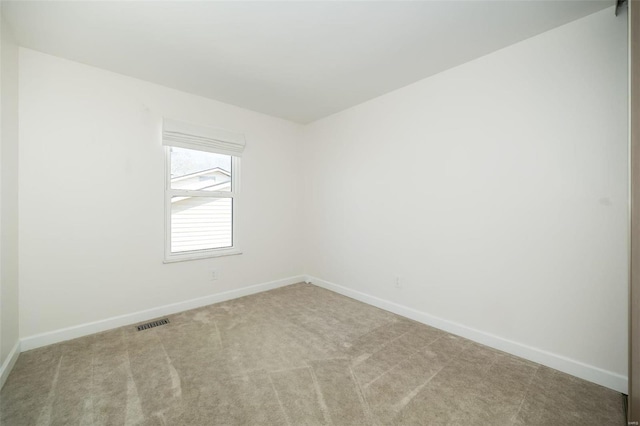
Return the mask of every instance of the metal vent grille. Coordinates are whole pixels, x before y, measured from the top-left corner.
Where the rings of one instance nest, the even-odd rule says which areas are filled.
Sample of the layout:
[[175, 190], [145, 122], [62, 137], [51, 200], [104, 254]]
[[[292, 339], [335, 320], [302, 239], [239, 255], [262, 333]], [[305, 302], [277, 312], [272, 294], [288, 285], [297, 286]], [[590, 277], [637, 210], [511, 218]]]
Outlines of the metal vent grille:
[[163, 319], [162, 319], [143, 324], [137, 326], [137, 331], [142, 331], [151, 328], [167, 324], [169, 323], [169, 319], [165, 318]]

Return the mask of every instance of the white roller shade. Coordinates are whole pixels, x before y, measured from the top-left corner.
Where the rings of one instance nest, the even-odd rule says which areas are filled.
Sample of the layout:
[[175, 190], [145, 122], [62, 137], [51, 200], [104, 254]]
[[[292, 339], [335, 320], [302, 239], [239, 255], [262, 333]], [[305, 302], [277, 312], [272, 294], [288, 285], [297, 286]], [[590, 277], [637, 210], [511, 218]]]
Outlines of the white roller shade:
[[225, 130], [217, 129], [185, 123], [169, 119], [163, 119], [163, 145], [210, 152], [241, 157], [245, 146], [245, 139], [244, 134], [230, 132]]

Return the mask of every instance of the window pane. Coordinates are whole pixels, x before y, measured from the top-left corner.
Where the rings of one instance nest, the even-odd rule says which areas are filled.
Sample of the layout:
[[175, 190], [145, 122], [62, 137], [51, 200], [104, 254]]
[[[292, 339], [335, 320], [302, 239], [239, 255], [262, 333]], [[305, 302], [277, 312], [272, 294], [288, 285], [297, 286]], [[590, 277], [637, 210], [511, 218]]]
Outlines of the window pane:
[[170, 147], [171, 153], [170, 157], [171, 171], [171, 188], [185, 190], [224, 191], [231, 191], [231, 156], [175, 147]]
[[227, 198], [192, 197], [172, 197], [171, 204], [171, 253], [199, 250], [203, 250], [230, 247], [232, 246], [232, 207], [233, 199]]

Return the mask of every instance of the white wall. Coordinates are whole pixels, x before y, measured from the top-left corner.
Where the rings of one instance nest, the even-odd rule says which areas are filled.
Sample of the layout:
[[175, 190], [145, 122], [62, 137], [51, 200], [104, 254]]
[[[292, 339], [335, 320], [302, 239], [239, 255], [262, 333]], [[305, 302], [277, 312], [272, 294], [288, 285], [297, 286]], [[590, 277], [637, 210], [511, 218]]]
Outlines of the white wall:
[[[22, 338], [212, 294], [302, 274], [300, 249], [298, 200], [299, 186], [298, 143], [301, 127], [289, 122], [29, 50], [20, 48], [20, 334]], [[242, 161], [242, 208], [238, 215], [243, 255], [163, 265], [164, 241], [164, 157], [160, 133], [162, 116], [246, 134], [247, 146]], [[209, 271], [217, 268], [219, 280], [209, 281]]]
[[18, 50], [8, 25], [0, 18], [1, 41], [0, 52], [0, 163], [0, 388], [6, 375], [1, 374], [3, 365], [9, 366], [13, 360], [9, 358], [18, 342], [18, 295], [19, 291], [18, 284]]
[[[627, 370], [627, 113], [626, 16], [616, 18], [609, 9], [530, 39], [311, 124], [304, 138], [306, 237], [305, 272], [324, 281], [426, 313], [425, 318], [441, 319], [449, 328], [541, 360], [554, 360], [589, 370], [609, 386], [624, 389]], [[396, 275], [402, 276], [403, 289], [392, 286]]]

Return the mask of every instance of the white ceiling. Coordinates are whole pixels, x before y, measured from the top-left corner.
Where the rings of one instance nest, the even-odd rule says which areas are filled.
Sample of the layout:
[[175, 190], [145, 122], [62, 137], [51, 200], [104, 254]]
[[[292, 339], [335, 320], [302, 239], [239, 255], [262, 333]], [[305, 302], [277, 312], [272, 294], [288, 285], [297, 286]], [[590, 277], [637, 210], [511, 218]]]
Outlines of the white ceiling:
[[301, 123], [310, 122], [610, 6], [615, 1], [475, 1], [302, 2], [108, 1], [37, 1], [3, 2], [3, 14], [14, 30], [19, 43], [26, 47]]

